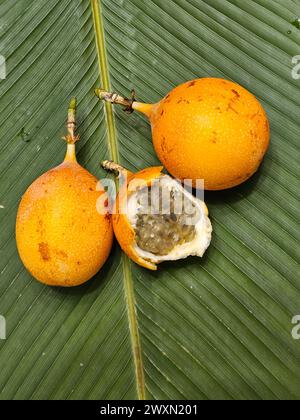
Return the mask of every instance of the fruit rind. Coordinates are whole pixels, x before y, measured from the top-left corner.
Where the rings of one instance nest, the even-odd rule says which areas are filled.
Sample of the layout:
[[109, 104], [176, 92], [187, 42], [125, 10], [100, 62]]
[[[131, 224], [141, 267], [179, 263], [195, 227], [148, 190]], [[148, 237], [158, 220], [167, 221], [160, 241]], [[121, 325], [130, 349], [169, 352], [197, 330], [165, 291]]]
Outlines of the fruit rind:
[[[123, 189], [119, 191], [114, 210], [113, 221], [114, 233], [123, 251], [135, 262], [143, 267], [153, 271], [157, 270], [157, 266], [151, 262], [144, 259], [139, 256], [134, 246], [135, 240], [135, 232], [129, 222], [125, 212], [126, 202], [129, 196], [134, 193], [136, 187], [142, 182], [146, 185], [151, 185], [152, 181], [160, 176], [163, 169], [163, 167], [152, 167], [134, 174], [130, 175], [127, 183], [123, 185]], [[128, 188], [131, 183], [131, 188], [128, 195], [127, 194]]]

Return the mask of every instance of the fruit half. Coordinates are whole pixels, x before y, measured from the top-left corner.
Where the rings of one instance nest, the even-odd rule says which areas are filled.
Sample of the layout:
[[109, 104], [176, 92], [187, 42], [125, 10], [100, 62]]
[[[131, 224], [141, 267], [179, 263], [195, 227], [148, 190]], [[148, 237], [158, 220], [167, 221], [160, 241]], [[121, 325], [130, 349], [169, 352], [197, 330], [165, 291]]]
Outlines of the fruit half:
[[211, 241], [212, 227], [208, 215], [207, 207], [203, 201], [195, 197], [178, 182], [162, 172], [163, 167], [151, 167], [134, 174], [111, 162], [106, 161], [102, 164], [105, 169], [116, 172], [120, 175], [120, 191], [116, 199], [113, 215], [113, 226], [116, 237], [123, 251], [136, 263], [151, 270], [156, 270], [159, 263], [186, 258], [190, 256], [203, 256]]

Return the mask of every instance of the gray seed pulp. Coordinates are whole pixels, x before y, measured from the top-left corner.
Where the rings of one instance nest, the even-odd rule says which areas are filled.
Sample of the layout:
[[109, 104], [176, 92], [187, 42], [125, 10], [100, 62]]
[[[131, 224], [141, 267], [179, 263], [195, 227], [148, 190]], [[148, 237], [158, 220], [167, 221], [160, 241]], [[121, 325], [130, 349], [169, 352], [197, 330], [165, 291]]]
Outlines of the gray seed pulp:
[[159, 179], [152, 189], [148, 188], [142, 188], [138, 193], [137, 201], [140, 207], [138, 211], [135, 231], [137, 245], [142, 249], [155, 255], [166, 256], [178, 245], [190, 242], [196, 237], [195, 223], [200, 219], [200, 214], [194, 203], [186, 198], [180, 190], [174, 188], [170, 191]]

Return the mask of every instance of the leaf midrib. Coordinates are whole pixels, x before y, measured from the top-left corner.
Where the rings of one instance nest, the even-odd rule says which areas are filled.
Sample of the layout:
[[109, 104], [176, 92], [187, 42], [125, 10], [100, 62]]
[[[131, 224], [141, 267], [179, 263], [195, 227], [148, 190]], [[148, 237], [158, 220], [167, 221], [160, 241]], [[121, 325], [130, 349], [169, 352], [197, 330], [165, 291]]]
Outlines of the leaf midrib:
[[[135, 368], [137, 395], [140, 400], [146, 399], [146, 392], [142, 354], [138, 323], [136, 311], [135, 296], [132, 276], [129, 259], [123, 253], [121, 262], [124, 282], [124, 290], [128, 316], [130, 336], [134, 361]], [[99, 66], [100, 78], [103, 88], [108, 91], [111, 90], [109, 70], [106, 48], [104, 27], [102, 15], [102, 9], [101, 0], [91, 0], [91, 5], [94, 23], [94, 28]], [[111, 158], [114, 162], [119, 162], [119, 152], [116, 128], [112, 106], [109, 102], [104, 104], [105, 114], [105, 118], [107, 126], [107, 136]]]

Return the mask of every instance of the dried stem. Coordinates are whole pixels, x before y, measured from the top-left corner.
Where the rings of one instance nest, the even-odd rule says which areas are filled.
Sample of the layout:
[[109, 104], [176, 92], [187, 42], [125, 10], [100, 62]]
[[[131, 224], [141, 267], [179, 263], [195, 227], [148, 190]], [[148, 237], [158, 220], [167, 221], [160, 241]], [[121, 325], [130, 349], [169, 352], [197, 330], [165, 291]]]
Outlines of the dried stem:
[[129, 113], [135, 112], [134, 111], [132, 106], [135, 101], [135, 92], [133, 89], [131, 93], [131, 98], [125, 98], [118, 94], [119, 93], [112, 92], [108, 92], [102, 89], [96, 89], [95, 92], [96, 96], [101, 100], [114, 104], [122, 105], [125, 109], [124, 110]]
[[102, 162], [101, 165], [106, 171], [114, 173], [116, 176], [120, 176], [122, 173], [127, 172], [125, 168], [124, 168], [120, 165], [112, 161], [106, 160]]
[[76, 97], [73, 97], [70, 102], [68, 112], [67, 126], [68, 132], [67, 136], [64, 137], [64, 140], [66, 140], [68, 144], [74, 144], [79, 140], [79, 136], [75, 135], [76, 125], [76, 117], [77, 101]]

